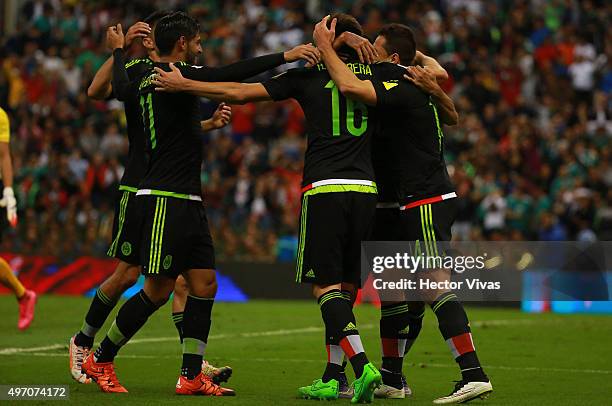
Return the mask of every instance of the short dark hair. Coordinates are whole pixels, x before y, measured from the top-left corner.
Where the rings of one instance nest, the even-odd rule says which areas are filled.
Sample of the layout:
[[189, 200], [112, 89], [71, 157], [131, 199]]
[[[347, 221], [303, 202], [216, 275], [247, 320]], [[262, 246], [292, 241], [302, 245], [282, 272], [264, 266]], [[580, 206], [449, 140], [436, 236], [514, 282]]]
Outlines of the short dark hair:
[[156, 45], [159, 51], [160, 57], [171, 53], [177, 41], [183, 36], [188, 40], [192, 40], [199, 33], [200, 29], [199, 23], [194, 18], [183, 12], [175, 12], [160, 19], [157, 24], [154, 31]]
[[402, 65], [410, 65], [414, 60], [416, 52], [416, 42], [413, 31], [406, 25], [395, 23], [384, 25], [379, 34], [381, 36], [385, 38], [385, 42], [384, 47], [388, 54], [398, 53]]
[[158, 21], [165, 17], [174, 13], [174, 11], [172, 10], [160, 10], [154, 12], [148, 16], [142, 21], [146, 23], [151, 27], [154, 28]]
[[344, 32], [350, 32], [354, 33], [358, 35], [363, 35], [363, 31], [361, 25], [356, 19], [356, 18], [348, 14], [342, 13], [335, 13], [330, 16], [327, 23], [329, 28], [333, 19], [337, 19], [335, 32], [337, 37]]
[[[356, 18], [348, 14], [342, 13], [335, 13], [330, 16], [327, 23], [328, 29], [331, 25], [331, 22], [335, 19], [337, 20], [336, 24], [335, 33], [336, 37], [340, 36], [343, 32], [350, 32], [358, 35], [363, 36], [363, 30], [360, 23], [356, 19]], [[352, 59], [357, 59], [357, 53], [351, 48], [347, 46], [343, 45], [338, 51], [338, 53], [346, 56]]]

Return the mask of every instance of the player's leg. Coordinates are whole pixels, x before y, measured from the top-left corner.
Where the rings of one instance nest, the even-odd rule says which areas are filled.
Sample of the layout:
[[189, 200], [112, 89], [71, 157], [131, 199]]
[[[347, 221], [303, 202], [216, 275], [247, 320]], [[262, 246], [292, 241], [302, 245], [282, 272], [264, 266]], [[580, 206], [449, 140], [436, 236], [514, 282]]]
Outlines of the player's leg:
[[101, 390], [105, 392], [128, 392], [125, 388], [120, 384], [114, 370], [114, 359], [118, 352], [146, 322], [153, 313], [168, 300], [174, 286], [174, 278], [164, 275], [146, 275], [144, 288], [132, 297], [122, 305], [114, 321], [100, 345], [95, 352], [89, 355], [82, 366], [83, 372], [97, 383]]
[[97, 290], [91, 303], [80, 330], [74, 338], [76, 346], [91, 348], [93, 345], [95, 336], [104, 323], [123, 293], [128, 289], [135, 284], [140, 274], [140, 266], [133, 265], [120, 261], [112, 275], [105, 280]]
[[[340, 300], [350, 309], [348, 302], [344, 300], [341, 292], [343, 247], [343, 235], [346, 231], [343, 209], [335, 193], [312, 195], [307, 192], [303, 195], [299, 231], [299, 243], [297, 256], [296, 283], [312, 283], [314, 296], [318, 299], [330, 290], [329, 296], [334, 298], [330, 304], [321, 307], [325, 329], [325, 343], [328, 356], [328, 361], [321, 378], [316, 380], [310, 385], [300, 387], [297, 392], [301, 397], [316, 399], [333, 399], [338, 398], [344, 352], [340, 345], [340, 338], [337, 332], [337, 327], [331, 325], [327, 319], [327, 312]], [[349, 319], [342, 328], [352, 321], [349, 311]], [[313, 286], [318, 284], [321, 288], [317, 289]]]
[[176, 388], [176, 394], [183, 395], [228, 396], [236, 395], [233, 390], [216, 385], [211, 378], [203, 373], [202, 367], [206, 348], [208, 344], [208, 338], [211, 326], [211, 315], [217, 288], [215, 273], [214, 269], [191, 269], [184, 274], [189, 286], [189, 294], [186, 301], [184, 316], [184, 327], [183, 350], [181, 373]]
[[[381, 344], [382, 362], [380, 371], [382, 376], [383, 383], [375, 392], [375, 396], [381, 398], [404, 398], [405, 394], [402, 377], [402, 363], [407, 340], [409, 320], [409, 311], [404, 292], [400, 291], [386, 292], [381, 299], [381, 316], [379, 324], [379, 329]], [[401, 241], [401, 229], [399, 207], [389, 207], [385, 206], [376, 209], [376, 217], [374, 229], [372, 236], [372, 241]], [[398, 275], [399, 279], [404, 275]]]
[[[338, 342], [330, 342], [330, 347], [328, 351], [329, 355], [333, 355], [335, 359], [338, 359], [338, 355], [342, 361], [342, 370], [338, 378], [339, 384], [339, 397], [350, 399], [354, 396], [354, 391], [352, 387], [349, 383], [345, 372], [348, 361], [343, 351]], [[353, 308], [357, 295], [358, 290], [356, 284], [343, 282], [341, 286], [341, 292], [343, 297], [350, 305]], [[326, 339], [330, 335], [326, 334]], [[331, 357], [328, 356], [328, 362]]]
[[83, 362], [87, 357], [93, 345], [96, 334], [103, 325], [118, 301], [125, 291], [135, 284], [140, 274], [138, 249], [133, 248], [139, 246], [140, 228], [142, 226], [141, 203], [132, 192], [123, 191], [115, 209], [115, 216], [113, 228], [113, 239], [107, 255], [120, 260], [113, 274], [102, 283], [94, 295], [79, 332], [70, 339], [69, 346], [70, 371], [72, 376], [77, 382], [84, 383], [90, 382], [81, 371]]
[[116, 305], [122, 294], [130, 287], [134, 285], [138, 278], [140, 273], [140, 267], [136, 266], [120, 261], [114, 273], [102, 283], [102, 284], [97, 290], [93, 298], [80, 330], [70, 339], [69, 346], [69, 363], [71, 375], [77, 382], [84, 383], [88, 383], [91, 381], [81, 371], [83, 362], [87, 357], [94, 343], [95, 336], [105, 322], [109, 315]]
[[[176, 388], [176, 394], [184, 395], [234, 396], [235, 392], [230, 389], [224, 388], [213, 382], [213, 378], [203, 372], [203, 367], [204, 353], [208, 343], [208, 336], [210, 331], [212, 310], [217, 290], [214, 250], [205, 211], [201, 202], [185, 201], [172, 202], [181, 213], [177, 223], [180, 227], [168, 229], [172, 241], [181, 241], [181, 246], [169, 246], [177, 254], [171, 262], [163, 265], [170, 270], [175, 266], [179, 269], [188, 269], [183, 274], [188, 286], [188, 294], [185, 305], [183, 320], [183, 352], [181, 372]], [[180, 240], [181, 234], [187, 238]]]
[[19, 305], [19, 314], [18, 327], [21, 331], [27, 329], [30, 325], [34, 317], [34, 313], [37, 297], [36, 293], [25, 288], [15, 275], [7, 261], [0, 257], [0, 284], [1, 284], [9, 289], [14, 293]]
[[[348, 231], [344, 249], [343, 274], [342, 279], [344, 284], [350, 283], [357, 287], [361, 287], [361, 260], [362, 242], [370, 240], [374, 230], [376, 211], [377, 196], [367, 187], [365, 191], [361, 190], [344, 194]], [[382, 384], [382, 376], [376, 367], [368, 361], [364, 350], [363, 355], [363, 369], [359, 371], [359, 365], [354, 360], [359, 362], [359, 358], [352, 356], [351, 349], [347, 344], [351, 342], [351, 336], [347, 334], [345, 338], [341, 339], [340, 343], [355, 371], [356, 379], [353, 383], [354, 393], [352, 403], [372, 402], [375, 390]], [[351, 306], [349, 307], [353, 321], [355, 319]], [[360, 342], [356, 327], [357, 323], [353, 323], [355, 327], [355, 331]]]
[[[409, 320], [408, 327], [408, 331], [405, 337], [406, 341], [405, 349], [403, 359], [405, 360], [421, 331], [425, 312], [425, 302], [421, 301], [407, 301], [408, 309], [408, 314]], [[412, 390], [407, 382], [405, 373], [402, 371], [402, 383], [405, 396], [412, 396]]]
[[185, 305], [187, 300], [188, 292], [188, 287], [187, 283], [185, 279], [182, 275], [179, 275], [176, 280], [175, 286], [173, 294], [172, 309], [172, 319], [178, 332], [181, 344], [183, 343], [183, 321]]
[[[184, 312], [189, 290], [188, 284], [183, 276], [180, 274], [177, 278], [173, 294], [172, 309], [172, 318], [179, 334], [181, 344], [183, 344], [183, 338]], [[228, 381], [232, 374], [232, 368], [228, 366], [217, 367], [213, 365], [206, 360], [202, 361], [202, 372], [207, 376], [211, 378], [216, 385]]]
[[114, 372], [113, 360], [119, 350], [145, 323], [149, 316], [155, 312], [159, 306], [166, 302], [175, 285], [176, 273], [159, 272], [165, 268], [161, 266], [161, 255], [167, 250], [168, 240], [163, 234], [168, 227], [166, 214], [167, 198], [149, 196], [135, 197], [140, 214], [141, 221], [137, 246], [130, 243], [130, 247], [135, 246], [136, 250], [129, 250], [131, 254], [138, 253], [138, 262], [142, 264], [142, 271], [145, 276], [144, 288], [125, 302], [119, 311], [115, 320], [101, 344], [96, 351], [88, 356], [82, 367], [83, 372], [94, 379], [100, 388], [106, 392], [123, 392], [127, 391], [119, 383]]
[[[464, 402], [479, 397], [484, 397], [492, 391], [492, 386], [479, 361], [474, 345], [468, 318], [463, 306], [454, 293], [444, 290], [420, 291], [423, 298], [431, 307], [438, 321], [439, 329], [461, 371], [462, 379], [457, 384], [449, 396], [439, 398], [434, 400], [434, 404], [443, 404]], [[449, 241], [451, 237], [450, 231], [456, 212], [456, 203], [453, 199], [433, 204], [420, 206], [412, 210], [418, 210], [421, 220], [423, 232], [420, 240], [427, 256], [437, 255], [439, 251], [436, 241]], [[442, 270], [427, 271], [427, 279], [439, 281], [450, 280], [451, 276], [449, 270]]]

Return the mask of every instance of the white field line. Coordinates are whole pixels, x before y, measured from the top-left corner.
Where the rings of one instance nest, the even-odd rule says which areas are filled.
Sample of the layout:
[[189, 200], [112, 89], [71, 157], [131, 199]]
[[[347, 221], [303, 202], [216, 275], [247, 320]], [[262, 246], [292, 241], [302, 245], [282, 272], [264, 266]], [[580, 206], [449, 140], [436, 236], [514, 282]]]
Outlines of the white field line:
[[[215, 340], [233, 338], [253, 338], [271, 336], [284, 336], [296, 334], [316, 333], [324, 331], [323, 327], [318, 327], [312, 326], [298, 329], [283, 329], [267, 331], [230, 334], [214, 334], [209, 336], [209, 340]], [[61, 349], [66, 347], [68, 344], [52, 344], [47, 346], [33, 347], [24, 347], [6, 348], [0, 349], [0, 355], [9, 355], [33, 352], [41, 352]], [[529, 324], [534, 324], [535, 320], [523, 319], [511, 319], [507, 320], [499, 320], [475, 321], [471, 323], [471, 327], [494, 326]], [[160, 337], [138, 338], [130, 340], [127, 344], [151, 343], [160, 342], [170, 342], [178, 340], [176, 336], [171, 336], [167, 337]], [[375, 324], [363, 324], [358, 326], [359, 329], [366, 330], [374, 328]]]
[[[283, 329], [267, 331], [227, 334], [214, 334], [209, 336], [209, 340], [214, 340], [234, 338], [252, 338], [272, 336], [286, 336], [298, 334], [317, 333], [324, 331], [324, 327], [317, 327], [313, 326], [296, 329]], [[19, 354], [36, 353], [67, 348], [68, 343], [64, 344], [54, 344], [46, 346], [37, 347], [15, 348], [8, 348], [0, 349], [0, 355], [10, 355]], [[172, 342], [177, 341], [177, 336], [161, 337], [139, 338], [130, 340], [127, 344], [151, 343], [160, 342]], [[361, 329], [371, 329], [375, 326], [372, 324], [365, 324], [358, 327]]]
[[[214, 334], [209, 336], [209, 340], [213, 340], [237, 338], [252, 338], [272, 336], [284, 336], [298, 334], [316, 333], [324, 331], [323, 327], [318, 327], [312, 326], [298, 329], [283, 329], [267, 331], [230, 334]], [[24, 347], [6, 348], [0, 349], [0, 355], [10, 355], [34, 352], [37, 353], [65, 348], [68, 344], [52, 344], [47, 346], [33, 347]], [[472, 327], [513, 325], [528, 324], [534, 324], [535, 320], [523, 319], [511, 319], [507, 320], [499, 320], [475, 321], [471, 323]], [[138, 338], [130, 340], [127, 344], [151, 343], [162, 342], [170, 342], [178, 340], [176, 336], [171, 336], [167, 337], [160, 337]], [[359, 329], [367, 330], [375, 327], [374, 323], [358, 325]]]
[[[297, 334], [314, 333], [323, 332], [323, 327], [312, 326], [298, 329], [284, 329], [256, 332], [232, 334], [222, 334], [212, 335], [208, 338], [214, 340], [232, 338], [251, 338], [273, 336], [285, 336]], [[6, 348], [0, 350], [0, 355], [24, 355], [40, 357], [66, 357], [66, 354], [44, 352], [66, 348], [68, 344], [53, 344], [48, 346], [20, 348]], [[484, 365], [488, 369], [542, 372], [579, 373], [602, 374], [608, 375], [612, 374], [612, 370], [558, 368], [534, 367], [521, 367]], [[538, 321], [525, 319], [510, 319], [508, 320], [499, 320], [477, 321], [471, 323], [472, 327], [514, 325], [533, 324]], [[249, 359], [235, 359], [231, 358], [226, 361], [270, 362], [293, 363], [320, 363], [320, 360], [310, 359], [253, 358]], [[176, 336], [169, 337], [157, 337], [136, 339], [130, 340], [128, 344], [159, 342], [172, 342], [177, 340]], [[164, 355], [119, 355], [119, 358], [132, 359], [176, 359], [176, 356]], [[455, 364], [446, 364], [426, 363], [423, 367], [446, 368], [456, 368]], [[361, 329], [366, 330], [374, 328], [374, 324], [364, 324], [357, 327]], [[413, 368], [420, 367], [413, 364]]]

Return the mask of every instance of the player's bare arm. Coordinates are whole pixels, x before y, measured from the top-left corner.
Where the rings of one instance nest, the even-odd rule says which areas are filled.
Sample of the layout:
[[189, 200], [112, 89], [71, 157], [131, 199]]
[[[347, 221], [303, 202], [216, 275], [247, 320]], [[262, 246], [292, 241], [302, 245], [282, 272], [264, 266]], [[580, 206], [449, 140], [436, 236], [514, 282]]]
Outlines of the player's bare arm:
[[458, 115], [453, 101], [444, 91], [439, 85], [433, 72], [420, 66], [411, 66], [407, 68], [407, 74], [404, 75], [404, 78], [410, 81], [425, 92], [431, 95], [435, 102], [436, 106], [440, 108], [440, 113], [443, 123], [449, 125], [456, 125], [458, 121]]
[[420, 66], [421, 66], [431, 72], [435, 77], [437, 81], [442, 82], [448, 80], [448, 75], [447, 71], [443, 68], [435, 58], [428, 56], [417, 50], [415, 55], [414, 64]]
[[363, 102], [369, 105], [376, 105], [377, 99], [375, 89], [370, 81], [363, 81], [358, 78], [339, 57], [334, 49], [333, 44], [335, 37], [335, 19], [331, 24], [330, 28], [326, 27], [329, 16], [327, 16], [315, 26], [313, 37], [317, 46], [321, 52], [322, 59], [330, 75], [341, 93], [345, 96], [355, 100]]
[[264, 86], [260, 83], [213, 82], [201, 82], [185, 78], [174, 64], [169, 64], [171, 71], [167, 72], [159, 68], [155, 68], [156, 74], [152, 82], [156, 87], [156, 91], [175, 92], [186, 92], [213, 100], [235, 104], [242, 104], [259, 101], [272, 100]]
[[231, 120], [232, 112], [231, 107], [224, 103], [221, 103], [217, 108], [213, 114], [209, 119], [201, 121], [201, 126], [203, 131], [210, 131], [222, 128], [226, 126]]
[[[112, 92], [112, 78], [113, 56], [111, 55], [97, 71], [87, 91], [88, 98], [89, 97], [96, 100], [103, 100], [109, 97]], [[151, 29], [147, 23], [143, 22], [137, 22], [129, 28], [124, 41], [123, 47], [128, 48], [132, 45], [135, 39], [140, 38], [144, 38], [151, 34]], [[107, 29], [107, 47], [111, 52], [115, 49], [109, 46], [108, 39], [108, 31], [114, 28], [114, 26]]]

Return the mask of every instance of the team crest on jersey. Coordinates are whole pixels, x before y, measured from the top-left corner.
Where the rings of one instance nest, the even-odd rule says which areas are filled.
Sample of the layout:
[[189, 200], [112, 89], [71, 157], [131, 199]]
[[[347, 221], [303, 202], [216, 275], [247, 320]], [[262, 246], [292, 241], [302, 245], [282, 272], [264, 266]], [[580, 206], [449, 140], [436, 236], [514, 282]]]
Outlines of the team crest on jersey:
[[126, 241], [122, 244], [121, 249], [122, 254], [126, 256], [130, 255], [132, 252], [132, 248], [131, 243]]
[[385, 81], [383, 82], [382, 83], [386, 90], [389, 90], [399, 85], [397, 81]]
[[172, 255], [166, 255], [165, 257], [162, 265], [163, 265], [164, 270], [168, 270], [171, 266], [172, 262]]

